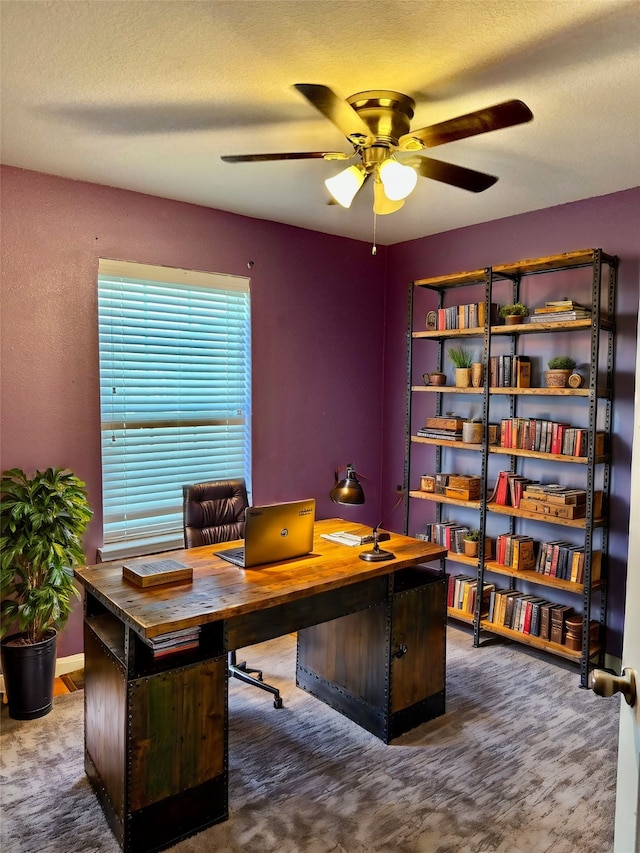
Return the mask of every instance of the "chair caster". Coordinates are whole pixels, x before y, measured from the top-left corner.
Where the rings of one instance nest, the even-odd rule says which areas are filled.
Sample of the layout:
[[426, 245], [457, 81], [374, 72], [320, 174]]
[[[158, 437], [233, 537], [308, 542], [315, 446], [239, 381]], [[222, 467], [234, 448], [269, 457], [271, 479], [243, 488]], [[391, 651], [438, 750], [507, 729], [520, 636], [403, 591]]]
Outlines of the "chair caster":
[[281, 697], [277, 697], [274, 701], [274, 707], [275, 709], [279, 709], [283, 707], [283, 701]]

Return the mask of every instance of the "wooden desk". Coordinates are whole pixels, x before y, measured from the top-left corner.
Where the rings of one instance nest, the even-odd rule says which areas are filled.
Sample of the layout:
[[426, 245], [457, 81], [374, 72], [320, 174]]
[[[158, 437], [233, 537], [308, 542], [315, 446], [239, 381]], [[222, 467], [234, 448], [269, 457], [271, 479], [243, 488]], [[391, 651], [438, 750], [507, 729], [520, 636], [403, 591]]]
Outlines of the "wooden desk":
[[[228, 816], [228, 701], [227, 652], [294, 631], [298, 631], [297, 684], [387, 742], [424, 721], [445, 713], [445, 678], [446, 583], [443, 575], [418, 565], [445, 556], [442, 547], [396, 534], [383, 546], [396, 554], [393, 561], [368, 563], [357, 559], [362, 548], [337, 545], [320, 538], [320, 533], [341, 530], [371, 532], [359, 525], [335, 519], [318, 522], [312, 555], [251, 570], [241, 570], [215, 556], [215, 551], [229, 543], [155, 555], [152, 560], [170, 557], [194, 567], [193, 582], [142, 589], [122, 579], [122, 560], [76, 569], [76, 577], [85, 589], [85, 768], [120, 845], [128, 853], [160, 850]], [[199, 626], [199, 645], [186, 651], [154, 657], [150, 640], [167, 632]], [[273, 726], [278, 724], [278, 710], [273, 710]]]

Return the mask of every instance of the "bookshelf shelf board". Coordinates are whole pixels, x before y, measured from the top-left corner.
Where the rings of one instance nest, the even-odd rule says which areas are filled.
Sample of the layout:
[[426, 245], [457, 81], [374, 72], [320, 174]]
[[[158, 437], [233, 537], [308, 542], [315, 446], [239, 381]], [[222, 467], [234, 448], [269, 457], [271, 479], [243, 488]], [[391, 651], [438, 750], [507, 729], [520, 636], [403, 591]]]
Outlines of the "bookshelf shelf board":
[[448, 504], [467, 508], [480, 509], [480, 500], [472, 501], [468, 501], [451, 498], [442, 495], [420, 491], [409, 491], [409, 497], [432, 501], [438, 503]]
[[[583, 584], [560, 579], [531, 570], [520, 570], [491, 561], [485, 561], [485, 571], [506, 576], [519, 578], [520, 580], [551, 587], [572, 593], [581, 594], [584, 588]], [[599, 589], [602, 585], [601, 581], [594, 581], [592, 584], [592, 589]]]
[[[556, 518], [548, 515], [514, 508], [513, 506], [497, 504], [494, 502], [487, 502], [487, 510], [494, 513], [516, 517], [525, 518], [546, 523], [557, 524], [582, 529], [586, 529], [586, 522], [585, 518], [577, 519]], [[603, 525], [603, 518], [593, 519], [593, 527], [599, 527]]]
[[484, 333], [484, 327], [472, 327], [474, 328], [454, 329], [442, 330], [422, 331], [412, 332], [413, 339], [447, 339], [459, 337], [482, 337]]
[[117, 620], [110, 614], [106, 614], [95, 615], [87, 618], [87, 625], [117, 659], [123, 662], [125, 659], [125, 631], [122, 623]]
[[[591, 391], [587, 388], [574, 389], [570, 388], [557, 388], [541, 387], [527, 388], [505, 387], [494, 387], [489, 388], [489, 394], [536, 396], [555, 396], [568, 397], [572, 396], [583, 397], [588, 397]], [[598, 396], [602, 397], [606, 397], [606, 392], [603, 388], [598, 391]]]
[[478, 557], [469, 557], [463, 554], [456, 552], [448, 551], [446, 559], [448, 560], [467, 565], [477, 568], [478, 562]]
[[471, 614], [461, 610], [452, 607], [448, 607], [447, 612], [449, 616], [458, 620], [466, 622], [472, 624], [474, 620], [474, 616]]
[[[566, 462], [584, 464], [588, 463], [588, 457], [580, 457], [561, 454], [554, 454], [546, 452], [534, 451], [512, 448], [506, 448], [493, 445], [488, 448], [490, 453], [505, 455], [533, 458], [546, 460], [556, 462]], [[606, 462], [605, 457], [600, 456], [596, 458], [596, 463]]]
[[[500, 276], [514, 276], [524, 274], [530, 274], [562, 269], [570, 267], [590, 266], [595, 260], [596, 252], [593, 248], [589, 248], [535, 259], [527, 259], [516, 262], [494, 266], [493, 271]], [[604, 262], [609, 263], [614, 259], [602, 251], [601, 255]]]
[[[564, 645], [541, 639], [536, 636], [513, 630], [502, 625], [498, 625], [485, 620], [481, 620], [481, 629], [518, 642], [545, 651], [574, 662], [579, 663], [582, 656], [580, 650], [574, 650], [570, 649]], [[600, 650], [598, 645], [592, 645], [590, 649], [591, 658], [597, 656]]]
[[412, 391], [421, 392], [453, 393], [462, 394], [482, 394], [484, 389], [480, 388], [470, 387], [465, 388], [443, 385], [445, 386], [428, 386], [425, 385], [421, 386], [412, 386]]
[[421, 287], [434, 288], [438, 290], [444, 288], [448, 289], [457, 287], [462, 285], [479, 284], [484, 284], [485, 272], [484, 268], [476, 270], [461, 272], [451, 275], [447, 275], [417, 280], [412, 283], [417, 287]]
[[457, 449], [463, 449], [475, 451], [482, 451], [482, 444], [471, 444], [460, 441], [455, 441], [437, 438], [428, 438], [420, 436], [411, 436], [411, 441], [417, 443], [430, 444], [440, 446], [453, 447]]
[[518, 325], [502, 326], [491, 326], [491, 335], [518, 335], [545, 332], [559, 332], [578, 331], [591, 328], [592, 322], [591, 317], [580, 320], [539, 322], [531, 323], [524, 322]]

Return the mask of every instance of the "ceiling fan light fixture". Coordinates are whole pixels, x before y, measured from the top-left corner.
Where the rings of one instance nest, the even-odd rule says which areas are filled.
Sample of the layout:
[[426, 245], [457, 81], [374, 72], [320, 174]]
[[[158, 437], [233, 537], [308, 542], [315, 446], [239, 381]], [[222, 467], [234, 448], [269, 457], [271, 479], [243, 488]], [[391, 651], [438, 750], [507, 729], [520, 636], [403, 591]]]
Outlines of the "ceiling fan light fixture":
[[405, 199], [415, 188], [417, 181], [418, 175], [415, 169], [410, 166], [403, 165], [391, 157], [382, 162], [379, 168], [379, 173], [380, 179], [384, 188], [384, 192], [388, 199], [392, 201], [399, 201]]
[[349, 208], [356, 194], [363, 184], [366, 174], [366, 170], [361, 166], [355, 165], [349, 167], [341, 172], [325, 181], [325, 185], [335, 201], [345, 208]]

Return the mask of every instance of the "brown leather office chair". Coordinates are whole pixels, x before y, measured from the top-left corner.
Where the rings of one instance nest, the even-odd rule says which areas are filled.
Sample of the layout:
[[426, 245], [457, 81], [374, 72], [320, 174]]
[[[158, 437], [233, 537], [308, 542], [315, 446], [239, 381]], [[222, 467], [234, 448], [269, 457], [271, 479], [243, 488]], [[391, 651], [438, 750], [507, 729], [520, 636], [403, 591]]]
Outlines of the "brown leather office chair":
[[[223, 481], [206, 482], [183, 486], [183, 518], [185, 547], [190, 548], [244, 538], [244, 516], [248, 503], [245, 479], [230, 479]], [[264, 682], [261, 670], [248, 667], [246, 662], [237, 662], [235, 650], [228, 653], [228, 675], [273, 694], [275, 708], [281, 708], [283, 704], [278, 689]]]

